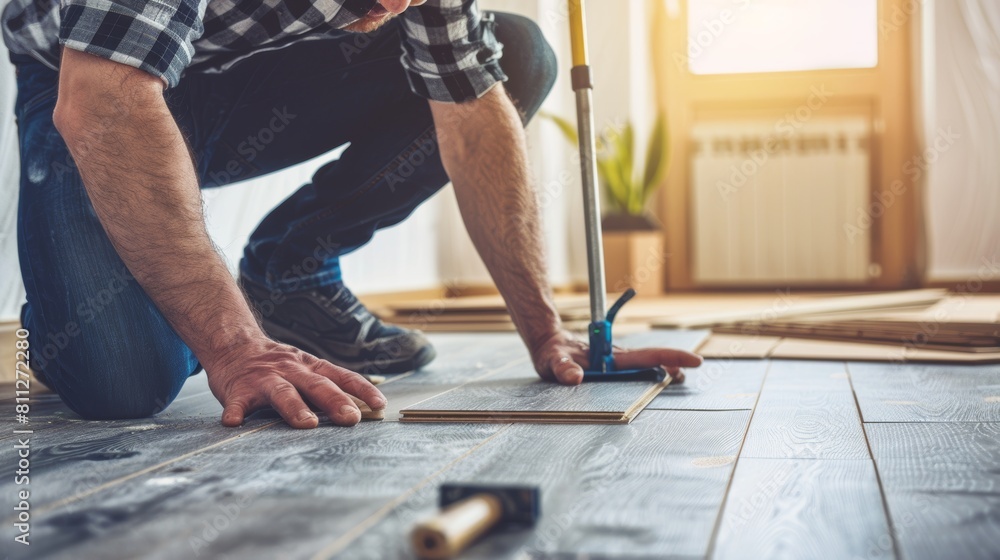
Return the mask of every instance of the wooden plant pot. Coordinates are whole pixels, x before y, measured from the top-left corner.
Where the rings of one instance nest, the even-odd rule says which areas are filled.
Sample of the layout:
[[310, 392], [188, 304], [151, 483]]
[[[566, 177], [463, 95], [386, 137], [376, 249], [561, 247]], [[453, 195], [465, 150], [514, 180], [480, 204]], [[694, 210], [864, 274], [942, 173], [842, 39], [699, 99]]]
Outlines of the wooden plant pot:
[[603, 241], [605, 256], [605, 273], [608, 292], [619, 293], [630, 287], [634, 288], [640, 296], [660, 295], [664, 293], [666, 266], [666, 257], [662, 232], [658, 230], [614, 231], [603, 232]]

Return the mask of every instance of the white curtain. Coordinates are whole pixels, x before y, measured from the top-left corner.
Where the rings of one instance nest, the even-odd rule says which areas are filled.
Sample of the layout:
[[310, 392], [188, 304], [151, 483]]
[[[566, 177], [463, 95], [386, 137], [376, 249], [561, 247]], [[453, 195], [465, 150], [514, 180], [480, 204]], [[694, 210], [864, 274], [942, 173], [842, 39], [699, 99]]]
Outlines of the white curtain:
[[0, 202], [0, 268], [0, 320], [8, 320], [17, 317], [24, 294], [18, 267], [15, 230], [18, 192], [18, 152], [13, 110], [16, 92], [14, 72], [9, 60], [5, 46], [0, 41]]
[[930, 257], [929, 272], [931, 279], [970, 281], [1000, 279], [1000, 150], [1000, 3], [995, 0], [935, 0], [924, 4], [922, 58], [924, 93], [924, 153], [918, 161], [918, 168], [927, 167], [927, 208]]

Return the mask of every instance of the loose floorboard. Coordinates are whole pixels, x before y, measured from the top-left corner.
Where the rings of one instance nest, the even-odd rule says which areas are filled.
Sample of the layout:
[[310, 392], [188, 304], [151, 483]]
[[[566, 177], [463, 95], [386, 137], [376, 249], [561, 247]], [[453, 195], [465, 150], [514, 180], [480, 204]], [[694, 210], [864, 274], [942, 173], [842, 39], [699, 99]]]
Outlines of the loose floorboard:
[[741, 457], [737, 466], [721, 520], [713, 558], [720, 560], [754, 558], [862, 558], [875, 560], [894, 557], [889, 528], [874, 467], [870, 460], [761, 459]]
[[867, 459], [869, 456], [859, 416], [843, 364], [830, 363], [773, 361], [771, 365], [740, 457], [800, 459]]
[[953, 558], [967, 560], [1000, 558], [1000, 423], [873, 423], [865, 426], [881, 479], [900, 552], [908, 560]]
[[[513, 426], [441, 476], [444, 481], [536, 484], [541, 488], [543, 516], [535, 530], [512, 534], [506, 539], [491, 539], [471, 548], [461, 558], [478, 559], [584, 557], [590, 558], [613, 557], [642, 558], [704, 557], [750, 412], [646, 411], [633, 424], [618, 426], [550, 426], [521, 424]], [[409, 498], [380, 523], [343, 548], [327, 550], [321, 557], [336, 554], [336, 558], [407, 558], [411, 555], [405, 537], [414, 522], [436, 511], [437, 487], [429, 486]]]
[[[475, 380], [401, 410], [402, 421], [445, 422], [451, 421], [522, 422], [542, 422], [627, 423], [661, 391], [666, 383], [657, 384], [648, 382], [585, 383], [574, 387], [564, 386], [540, 380], [530, 362], [523, 362], [503, 369], [492, 375]], [[704, 333], [689, 331], [661, 331], [636, 334], [623, 338], [623, 345], [636, 347], [655, 345], [693, 348]]]
[[978, 366], [956, 365], [850, 363], [849, 369], [862, 414], [865, 422], [1000, 422], [1000, 366], [994, 365]]
[[540, 380], [527, 363], [501, 370], [485, 379], [472, 381], [440, 395], [433, 397], [401, 411], [402, 421], [425, 422], [478, 422], [625, 423], [629, 423], [640, 410], [660, 392], [669, 380], [660, 383], [644, 382], [586, 383], [575, 386], [563, 386]]
[[530, 368], [528, 354], [519, 338], [513, 335], [463, 335], [467, 342], [464, 347], [418, 372], [393, 379], [379, 387], [387, 399], [386, 420], [392, 421], [399, 420], [400, 410], [472, 381], [490, 376], [502, 369], [513, 367]]

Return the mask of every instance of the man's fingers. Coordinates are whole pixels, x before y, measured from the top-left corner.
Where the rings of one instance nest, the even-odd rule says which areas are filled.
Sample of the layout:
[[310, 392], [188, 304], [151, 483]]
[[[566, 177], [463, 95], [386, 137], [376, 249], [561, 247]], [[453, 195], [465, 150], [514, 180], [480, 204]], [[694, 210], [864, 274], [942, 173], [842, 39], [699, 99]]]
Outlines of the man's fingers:
[[651, 367], [660, 365], [667, 368], [696, 367], [701, 366], [702, 360], [700, 356], [681, 350], [658, 348], [646, 348], [644, 349], [621, 350], [615, 352], [615, 364], [621, 369], [629, 369]]
[[315, 428], [318, 424], [318, 418], [309, 408], [302, 399], [295, 387], [287, 381], [282, 380], [273, 384], [268, 390], [268, 399], [271, 405], [291, 427], [302, 429]]
[[361, 412], [353, 400], [328, 378], [316, 373], [309, 372], [294, 376], [289, 379], [302, 394], [313, 404], [328, 414], [333, 423], [343, 426], [353, 426], [361, 420]]
[[383, 394], [362, 375], [334, 365], [324, 360], [314, 358], [315, 362], [311, 364], [316, 372], [329, 379], [345, 392], [358, 397], [373, 410], [380, 410], [385, 408], [387, 401]]
[[573, 360], [570, 356], [563, 354], [558, 354], [552, 360], [550, 364], [550, 368], [559, 383], [567, 385], [577, 385], [582, 382], [584, 373], [583, 368]]
[[241, 426], [245, 418], [246, 412], [246, 405], [240, 401], [235, 400], [226, 403], [222, 416], [222, 424], [227, 427], [237, 427]]

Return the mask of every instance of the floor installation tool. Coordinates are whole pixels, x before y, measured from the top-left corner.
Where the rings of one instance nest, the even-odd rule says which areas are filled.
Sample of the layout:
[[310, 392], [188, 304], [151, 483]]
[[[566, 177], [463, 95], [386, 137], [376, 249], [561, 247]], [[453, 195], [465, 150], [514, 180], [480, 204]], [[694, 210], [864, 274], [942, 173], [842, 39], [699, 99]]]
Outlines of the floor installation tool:
[[446, 484], [440, 488], [440, 506], [442, 510], [439, 514], [416, 525], [411, 535], [411, 542], [419, 558], [434, 560], [453, 558], [483, 535], [494, 530], [515, 530], [533, 527], [540, 515], [540, 493], [538, 487], [514, 486], [497, 486]]
[[571, 71], [572, 83], [576, 98], [578, 130], [586, 230], [591, 321], [589, 328], [590, 353], [589, 357], [590, 367], [584, 374], [584, 381], [632, 381], [637, 380], [662, 381], [667, 373], [662, 367], [622, 370], [616, 368], [613, 353], [612, 324], [619, 309], [636, 294], [632, 289], [627, 290], [606, 313], [605, 308], [605, 280], [599, 191], [597, 183], [596, 142], [594, 126], [592, 84], [586, 35], [583, 0], [568, 0], [573, 67]]

